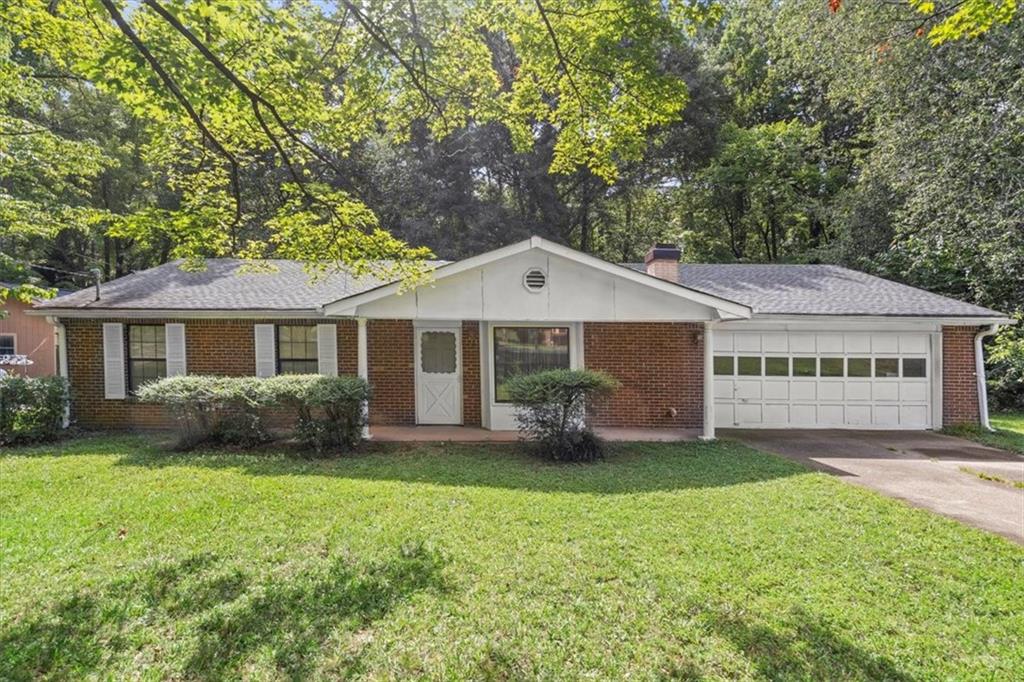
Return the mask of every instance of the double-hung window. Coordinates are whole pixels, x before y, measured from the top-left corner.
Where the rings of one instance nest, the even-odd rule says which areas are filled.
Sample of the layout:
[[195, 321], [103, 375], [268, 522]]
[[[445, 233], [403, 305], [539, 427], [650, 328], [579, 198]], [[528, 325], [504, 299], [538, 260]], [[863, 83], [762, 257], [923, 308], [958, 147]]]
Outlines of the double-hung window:
[[130, 390], [134, 393], [142, 384], [168, 376], [166, 374], [166, 363], [165, 330], [164, 325], [145, 324], [147, 325], [128, 325], [128, 373]]
[[569, 327], [495, 327], [493, 340], [495, 401], [499, 403], [510, 402], [506, 384], [512, 377], [550, 370], [570, 367], [569, 334]]
[[312, 325], [279, 325], [277, 329], [277, 346], [278, 374], [317, 374], [318, 367], [317, 327]]

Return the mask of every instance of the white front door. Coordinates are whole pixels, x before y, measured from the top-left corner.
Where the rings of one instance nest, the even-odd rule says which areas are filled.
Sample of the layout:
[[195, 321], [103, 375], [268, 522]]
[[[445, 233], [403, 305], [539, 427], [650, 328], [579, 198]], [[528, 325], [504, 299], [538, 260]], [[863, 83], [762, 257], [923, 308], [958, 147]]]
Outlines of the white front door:
[[459, 325], [439, 326], [420, 326], [416, 328], [415, 362], [416, 413], [418, 424], [462, 424], [461, 330]]

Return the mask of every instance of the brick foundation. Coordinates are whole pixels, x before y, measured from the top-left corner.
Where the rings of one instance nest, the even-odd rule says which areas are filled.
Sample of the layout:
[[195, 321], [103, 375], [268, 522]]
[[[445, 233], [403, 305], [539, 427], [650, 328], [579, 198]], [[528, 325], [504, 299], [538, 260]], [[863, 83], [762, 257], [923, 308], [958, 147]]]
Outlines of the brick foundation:
[[943, 404], [943, 426], [948, 426], [967, 423], [976, 424], [980, 422], [975, 357], [974, 337], [980, 330], [976, 327], [943, 327], [942, 353], [943, 357], [943, 382], [942, 386]]
[[701, 428], [703, 423], [703, 325], [691, 323], [589, 323], [584, 324], [584, 364], [588, 369], [604, 371], [618, 379], [622, 384], [613, 395], [594, 406], [590, 417], [592, 425], [620, 427]]

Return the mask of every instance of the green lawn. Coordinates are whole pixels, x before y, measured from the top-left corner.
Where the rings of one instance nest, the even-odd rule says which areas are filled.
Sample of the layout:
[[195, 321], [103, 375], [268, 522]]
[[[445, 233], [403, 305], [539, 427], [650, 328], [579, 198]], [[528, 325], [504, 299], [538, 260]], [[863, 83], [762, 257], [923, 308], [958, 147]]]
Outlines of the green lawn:
[[733, 443], [620, 446], [606, 462], [588, 466], [549, 465], [521, 456], [513, 447], [445, 446], [384, 450], [331, 461], [306, 461], [279, 454], [168, 454], [141, 437], [97, 437], [51, 446], [9, 451], [0, 458], [0, 545], [3, 567], [0, 607], [0, 678], [292, 678], [325, 677], [483, 679], [592, 678], [1008, 679], [1024, 667], [1024, 547]]
[[990, 414], [990, 422], [995, 431], [991, 432], [977, 427], [962, 426], [945, 429], [947, 433], [954, 435], [968, 438], [989, 446], [1000, 448], [1013, 452], [1024, 454], [1024, 412], [1004, 412]]

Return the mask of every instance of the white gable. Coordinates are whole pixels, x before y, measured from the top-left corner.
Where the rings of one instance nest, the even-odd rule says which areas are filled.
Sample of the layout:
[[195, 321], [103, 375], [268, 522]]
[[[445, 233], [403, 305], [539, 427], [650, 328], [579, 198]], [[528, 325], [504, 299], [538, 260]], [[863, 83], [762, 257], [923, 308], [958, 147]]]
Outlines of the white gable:
[[[530, 246], [450, 273], [441, 267], [434, 281], [409, 292], [385, 291], [372, 292], [329, 304], [324, 311], [329, 315], [350, 315], [369, 318], [546, 321], [586, 320], [593, 321], [698, 321], [737, 317], [736, 306], [725, 301], [719, 302], [729, 311], [723, 314], [713, 298], [621, 267], [607, 264], [559, 246], [559, 252], [544, 246]], [[523, 282], [526, 273], [537, 268], [546, 275], [546, 284], [537, 291], [530, 291]]]

